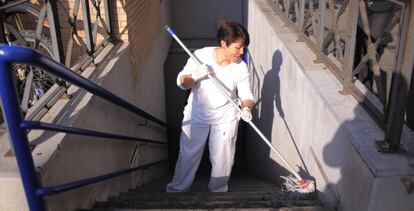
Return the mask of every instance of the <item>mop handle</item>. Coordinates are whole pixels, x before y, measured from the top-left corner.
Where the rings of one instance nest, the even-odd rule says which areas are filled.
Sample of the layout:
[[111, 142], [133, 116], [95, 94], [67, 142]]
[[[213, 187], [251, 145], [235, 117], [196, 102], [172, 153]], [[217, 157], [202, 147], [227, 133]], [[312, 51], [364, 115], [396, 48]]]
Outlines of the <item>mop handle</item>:
[[[290, 171], [299, 181], [303, 180], [298, 173], [297, 174], [284, 158], [276, 149], [251, 120], [247, 122], [250, 124], [250, 125], [264, 141], [271, 149], [283, 162]], [[193, 60], [198, 66], [202, 64], [201, 63], [199, 59], [192, 54], [189, 50], [181, 41], [176, 35], [172, 29], [166, 25], [165, 28], [168, 32], [180, 45]], [[237, 110], [242, 115], [242, 111], [238, 105], [234, 102], [217, 81], [217, 80], [214, 76], [210, 75], [208, 75], [208, 77], [213, 83], [216, 87], [232, 104]]]

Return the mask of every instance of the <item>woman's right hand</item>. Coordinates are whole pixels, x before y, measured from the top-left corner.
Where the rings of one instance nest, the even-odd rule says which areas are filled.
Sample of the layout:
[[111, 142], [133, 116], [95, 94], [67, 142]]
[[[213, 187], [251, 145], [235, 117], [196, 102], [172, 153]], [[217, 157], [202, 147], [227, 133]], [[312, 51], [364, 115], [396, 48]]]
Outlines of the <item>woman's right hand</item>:
[[208, 75], [211, 75], [213, 73], [211, 69], [211, 67], [206, 64], [201, 64], [203, 65], [199, 65], [196, 69], [192, 71], [191, 77], [194, 81], [195, 82], [200, 80], [204, 78]]

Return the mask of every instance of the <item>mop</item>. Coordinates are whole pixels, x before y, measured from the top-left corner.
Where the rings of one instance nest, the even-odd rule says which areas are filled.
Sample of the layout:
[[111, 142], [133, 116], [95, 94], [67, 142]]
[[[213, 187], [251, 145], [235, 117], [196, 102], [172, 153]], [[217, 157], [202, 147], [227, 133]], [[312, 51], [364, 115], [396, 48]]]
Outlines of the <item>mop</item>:
[[[308, 180], [303, 179], [289, 164], [281, 154], [276, 150], [271, 143], [256, 126], [251, 120], [247, 122], [278, 157], [279, 157], [288, 169], [293, 175], [286, 177], [282, 176], [280, 177], [286, 181], [282, 185], [283, 189], [286, 193], [285, 198], [290, 199], [295, 199], [299, 200], [306, 199], [311, 199], [312, 195], [315, 191], [315, 185], [314, 181]], [[201, 61], [194, 55], [189, 50], [181, 41], [170, 27], [166, 26], [164, 27], [170, 35], [175, 39], [197, 65], [201, 65]], [[237, 110], [239, 114], [243, 114], [241, 108], [231, 99], [217, 80], [213, 75], [208, 75], [208, 77], [213, 83], [216, 87], [227, 99]]]

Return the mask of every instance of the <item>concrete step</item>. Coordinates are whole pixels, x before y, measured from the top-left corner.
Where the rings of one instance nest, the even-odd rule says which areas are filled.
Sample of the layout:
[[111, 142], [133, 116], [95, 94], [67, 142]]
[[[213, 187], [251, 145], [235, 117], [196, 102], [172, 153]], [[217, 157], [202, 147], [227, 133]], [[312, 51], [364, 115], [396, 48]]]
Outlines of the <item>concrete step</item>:
[[[200, 211], [331, 211], [333, 210], [322, 206], [304, 206], [302, 207], [294, 207], [272, 208], [228, 208], [206, 209], [187, 209], [185, 210]], [[126, 209], [120, 208], [97, 208], [96, 211], [167, 211], [165, 210], [172, 211], [181, 211], [184, 209], [132, 209], [124, 208]], [[90, 211], [88, 210], [77, 210], [80, 211]]]
[[194, 193], [171, 193], [145, 194], [123, 193], [117, 197], [113, 197], [109, 198], [107, 202], [118, 201], [122, 200], [123, 201], [132, 200], [144, 202], [154, 201], [154, 202], [158, 201], [162, 202], [167, 200], [192, 201], [230, 201], [245, 200], [249, 201], [262, 200], [270, 200], [274, 199], [281, 198], [282, 193], [278, 192], [235, 192], [219, 193], [199, 192]]
[[307, 200], [301, 201], [284, 199], [284, 194], [281, 190], [279, 185], [274, 183], [265, 181], [252, 177], [245, 176], [240, 178], [232, 178], [229, 182], [229, 192], [221, 193], [212, 193], [207, 191], [208, 178], [197, 178], [189, 192], [181, 193], [165, 193], [165, 185], [170, 181], [169, 177], [164, 178], [157, 181], [126, 192], [110, 198], [104, 202], [96, 202], [91, 210], [163, 210], [258, 210], [281, 210], [285, 211], [326, 210], [318, 200]]
[[322, 206], [318, 201], [300, 201], [278, 200], [277, 199], [271, 200], [253, 200], [255, 201], [240, 200], [232, 201], [234, 200], [226, 201], [181, 201], [178, 199], [174, 200], [168, 200], [160, 202], [155, 202], [151, 201], [147, 202], [143, 202], [134, 200], [119, 201], [107, 203], [105, 202], [99, 202], [95, 204], [94, 208], [111, 208], [146, 209], [203, 209], [234, 208], [276, 208], [306, 206]]
[[[278, 185], [256, 186], [247, 186], [243, 187], [239, 186], [229, 185], [229, 189], [228, 192], [271, 192], [275, 190], [280, 190], [280, 188]], [[164, 192], [165, 190], [165, 186], [154, 189], [156, 188], [152, 189], [146, 188], [145, 190], [141, 189], [130, 190], [130, 192], [132, 192], [136, 194], [143, 193], [147, 194], [150, 193], [155, 193]], [[189, 192], [189, 193], [202, 192], [208, 192], [207, 182], [206, 184], [197, 186], [192, 186]]]
[[[280, 189], [280, 185], [273, 182], [264, 181], [250, 176], [247, 176], [239, 178], [237, 177], [229, 179], [229, 192], [236, 191], [240, 190], [241, 188], [245, 188], [245, 190], [251, 189], [253, 191], [258, 188], [262, 188], [262, 190], [271, 189]], [[165, 192], [165, 187], [171, 179], [170, 177], [165, 177], [155, 182], [147, 184], [136, 189], [129, 191], [139, 193], [137, 192], [142, 192], [146, 193], [151, 192]], [[194, 182], [191, 187], [190, 192], [208, 192], [207, 186], [209, 178], [204, 177], [197, 178]]]

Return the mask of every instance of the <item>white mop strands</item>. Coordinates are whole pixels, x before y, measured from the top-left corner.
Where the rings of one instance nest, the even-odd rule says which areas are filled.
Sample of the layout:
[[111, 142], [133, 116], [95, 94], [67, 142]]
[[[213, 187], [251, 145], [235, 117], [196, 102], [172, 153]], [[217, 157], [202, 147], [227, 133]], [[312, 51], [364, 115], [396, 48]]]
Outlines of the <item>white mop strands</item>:
[[[282, 190], [286, 193], [284, 198], [296, 200], [300, 200], [311, 199], [315, 190], [315, 185], [314, 181], [305, 180], [299, 176], [287, 162], [283, 157], [273, 146], [270, 142], [261, 132], [252, 121], [248, 121], [250, 125], [262, 139], [271, 149], [283, 162], [288, 169], [293, 175], [286, 177], [282, 176], [280, 177], [286, 181], [282, 185]], [[175, 34], [173, 30], [169, 27], [165, 25], [165, 28], [168, 32], [180, 45], [192, 59], [197, 65], [201, 65], [200, 61], [194, 56]], [[208, 76], [216, 87], [232, 104], [237, 110], [241, 114], [242, 112], [239, 106], [231, 99], [220, 85], [217, 80], [214, 76], [208, 75]]]
[[276, 149], [271, 143], [256, 126], [250, 120], [249, 124], [269, 147], [280, 159], [284, 164], [287, 169], [293, 174], [287, 177], [281, 176], [282, 179], [284, 179], [284, 183], [281, 185], [283, 190], [285, 194], [284, 198], [289, 199], [295, 200], [299, 200], [312, 199], [313, 195], [315, 191], [315, 182], [310, 180], [306, 180], [301, 177], [289, 164], [285, 159]]
[[281, 178], [285, 181], [282, 185], [282, 189], [285, 193], [284, 197], [285, 199], [298, 200], [309, 200], [313, 198], [313, 194], [315, 191], [315, 185], [314, 181], [301, 179], [297, 180], [294, 176], [290, 175], [286, 177], [285, 176], [281, 176]]

